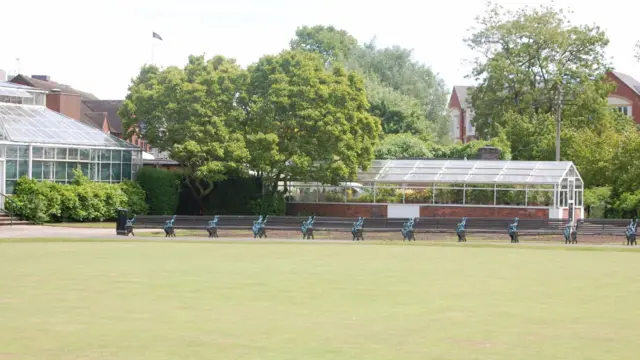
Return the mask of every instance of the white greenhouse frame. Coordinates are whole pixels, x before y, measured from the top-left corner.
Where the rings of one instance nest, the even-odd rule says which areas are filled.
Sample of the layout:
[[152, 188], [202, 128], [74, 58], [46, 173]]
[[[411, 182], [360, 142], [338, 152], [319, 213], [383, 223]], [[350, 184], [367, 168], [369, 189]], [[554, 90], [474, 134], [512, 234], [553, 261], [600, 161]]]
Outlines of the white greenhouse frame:
[[0, 82], [0, 209], [4, 208], [5, 196], [10, 196], [18, 179], [24, 177], [60, 183], [70, 183], [73, 178], [73, 169], [80, 168], [91, 181], [115, 183], [135, 178], [136, 173], [142, 165], [142, 153], [141, 149], [123, 140], [52, 110], [46, 107], [46, 91], [6, 82]]
[[[573, 162], [488, 160], [374, 160], [369, 170], [360, 172], [355, 182], [345, 182], [335, 186], [312, 183], [289, 183], [288, 187], [288, 202], [309, 203], [409, 204], [449, 206], [481, 206], [543, 208], [550, 209], [550, 217], [561, 217], [563, 210], [575, 209], [583, 211], [583, 181]], [[416, 198], [415, 193], [423, 194]], [[389, 197], [391, 191], [395, 196]]]

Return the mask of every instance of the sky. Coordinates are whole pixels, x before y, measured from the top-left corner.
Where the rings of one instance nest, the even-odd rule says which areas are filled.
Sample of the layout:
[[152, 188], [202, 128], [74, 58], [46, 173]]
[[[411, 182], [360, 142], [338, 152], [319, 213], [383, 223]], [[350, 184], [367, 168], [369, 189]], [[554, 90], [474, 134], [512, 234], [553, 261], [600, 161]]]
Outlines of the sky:
[[[363, 43], [375, 38], [379, 47], [397, 45], [414, 50], [414, 59], [427, 65], [444, 80], [449, 89], [454, 85], [473, 85], [465, 76], [471, 71], [465, 61], [473, 56], [463, 42], [476, 16], [483, 13], [487, 3], [481, 0], [431, 1], [407, 0], [239, 0], [230, 1], [210, 0], [30, 0], [26, 1], [9, 1], [2, 6], [2, 26], [4, 35], [0, 47], [0, 68], [10, 73], [49, 75], [52, 80], [70, 85], [79, 90], [90, 92], [102, 99], [123, 99], [126, 95], [128, 86], [143, 64], [152, 62], [159, 66], [184, 65], [191, 54], [212, 56], [218, 54], [234, 58], [243, 66], [253, 63], [265, 54], [275, 54], [286, 48], [297, 27], [304, 25], [332, 25], [346, 30]], [[607, 53], [616, 70], [640, 78], [640, 63], [634, 59], [634, 45], [640, 38], [635, 15], [640, 14], [640, 1], [628, 0], [589, 1], [569, 0], [555, 0], [553, 6], [571, 9], [573, 13], [570, 17], [573, 23], [597, 24], [606, 31], [611, 41]], [[511, 9], [552, 3], [546, 0], [531, 1], [503, 0], [498, 2]], [[152, 31], [162, 35], [163, 41], [153, 40]]]

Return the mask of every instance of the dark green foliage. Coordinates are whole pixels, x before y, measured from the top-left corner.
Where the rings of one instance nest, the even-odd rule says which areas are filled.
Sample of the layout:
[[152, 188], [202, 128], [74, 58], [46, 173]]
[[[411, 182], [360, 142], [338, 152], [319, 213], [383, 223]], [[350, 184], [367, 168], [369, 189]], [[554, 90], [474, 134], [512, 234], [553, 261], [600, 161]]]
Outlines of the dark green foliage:
[[[259, 178], [249, 177], [229, 176], [226, 180], [214, 183], [214, 190], [203, 199], [204, 206], [203, 215], [253, 215], [254, 213], [251, 204], [262, 196], [262, 183]], [[201, 206], [199, 202], [194, 198], [193, 194], [186, 186], [182, 186], [180, 193], [177, 215], [200, 215]]]
[[[113, 220], [116, 216], [116, 208], [125, 208], [130, 204], [138, 204], [135, 210], [139, 214], [145, 214], [144, 207], [139, 207], [140, 202], [144, 203], [144, 193], [139, 190], [135, 190], [135, 185], [110, 184], [91, 182], [81, 173], [76, 173], [74, 182], [70, 185], [66, 185], [49, 182], [39, 182], [33, 179], [22, 178], [17, 181], [14, 195], [8, 203], [9, 211], [17, 216], [38, 224], [49, 222], [63, 221], [78, 222]], [[122, 189], [126, 186], [127, 190]]]
[[176, 213], [178, 206], [181, 175], [166, 170], [148, 167], [144, 167], [137, 172], [136, 181], [146, 194], [146, 201], [148, 205], [149, 214], [154, 215], [172, 215]]

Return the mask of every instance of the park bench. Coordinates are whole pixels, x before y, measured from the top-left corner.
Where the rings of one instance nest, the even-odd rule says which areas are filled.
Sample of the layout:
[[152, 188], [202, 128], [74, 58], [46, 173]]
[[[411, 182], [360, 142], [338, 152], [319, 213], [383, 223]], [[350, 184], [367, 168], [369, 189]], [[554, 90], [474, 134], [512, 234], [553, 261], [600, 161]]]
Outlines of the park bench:
[[[175, 230], [200, 230], [209, 232], [209, 236], [216, 237], [219, 230], [246, 230], [250, 235], [254, 224], [258, 220], [259, 216], [245, 216], [223, 215], [217, 216], [215, 227], [211, 226], [212, 216], [187, 216], [179, 215], [174, 218], [171, 236], [175, 236]], [[614, 219], [587, 219], [576, 222], [576, 229], [579, 235], [609, 235], [625, 237], [625, 232], [630, 220]], [[539, 219], [519, 219], [517, 230], [518, 236], [563, 235], [567, 220]], [[506, 239], [509, 237], [509, 226], [514, 222], [514, 218], [473, 218], [469, 217], [465, 225], [465, 234], [495, 234]], [[413, 228], [413, 233], [441, 233], [454, 234], [462, 218], [440, 218], [422, 217], [414, 219]], [[373, 217], [365, 219], [361, 226], [362, 235], [369, 233], [395, 233], [394, 237], [401, 237], [403, 227], [410, 219], [386, 218], [379, 218]], [[326, 231], [352, 233], [353, 227], [357, 217], [332, 217], [314, 216], [311, 233]], [[309, 221], [309, 217], [299, 216], [269, 216], [264, 231], [264, 235], [269, 231], [301, 231], [303, 222]], [[135, 222], [130, 224], [132, 235], [134, 227], [140, 229], [164, 229], [171, 216], [147, 216], [135, 216]]]

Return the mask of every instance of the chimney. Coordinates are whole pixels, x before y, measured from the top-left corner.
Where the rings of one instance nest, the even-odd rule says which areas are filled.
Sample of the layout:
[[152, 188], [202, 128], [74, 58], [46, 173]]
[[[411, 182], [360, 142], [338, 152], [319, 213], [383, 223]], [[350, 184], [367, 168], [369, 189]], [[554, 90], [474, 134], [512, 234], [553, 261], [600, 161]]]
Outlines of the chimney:
[[48, 75], [33, 75], [31, 76], [34, 80], [35, 79], [48, 82], [50, 81], [50, 76]]
[[501, 151], [500, 149], [495, 147], [489, 146], [484, 146], [478, 150], [478, 159], [481, 160], [499, 160]]

